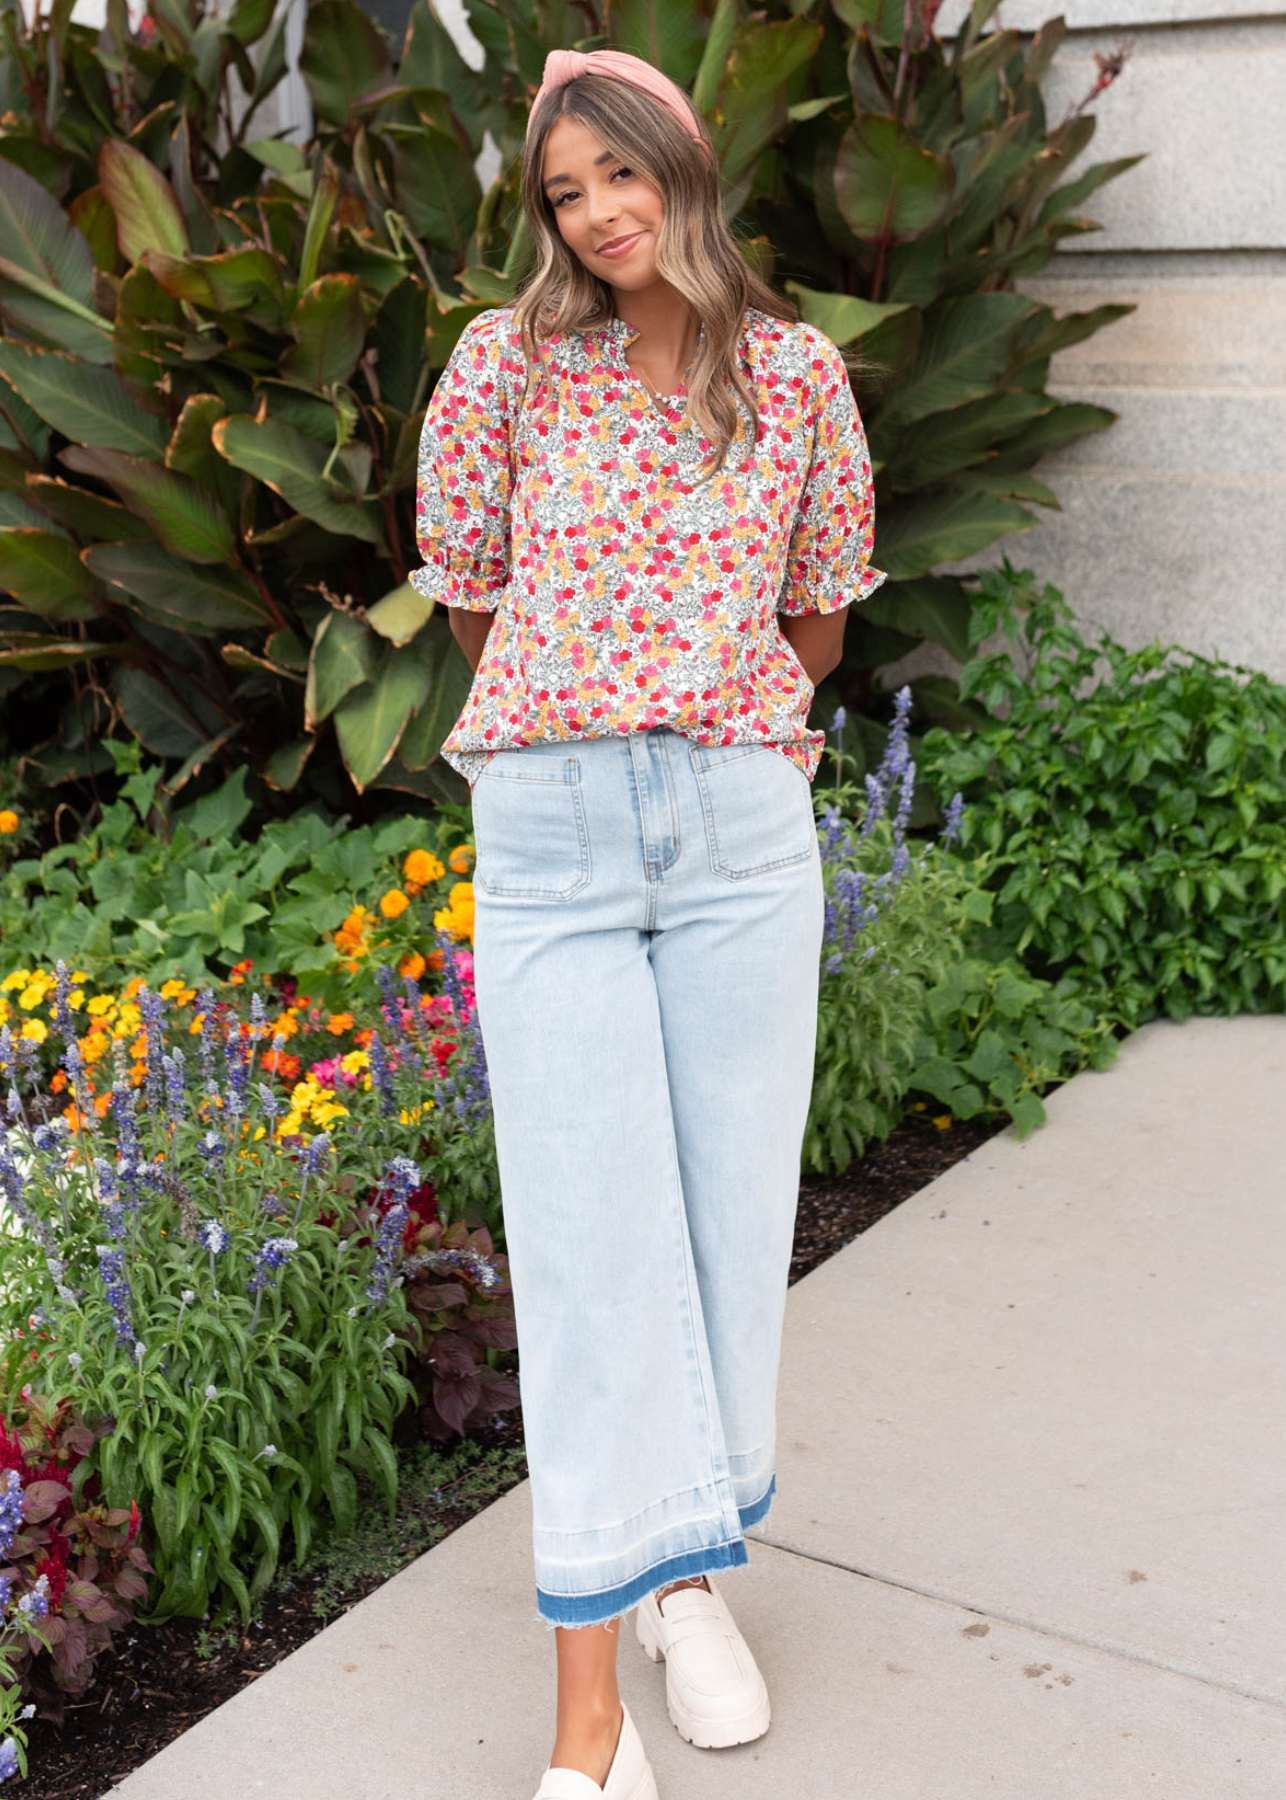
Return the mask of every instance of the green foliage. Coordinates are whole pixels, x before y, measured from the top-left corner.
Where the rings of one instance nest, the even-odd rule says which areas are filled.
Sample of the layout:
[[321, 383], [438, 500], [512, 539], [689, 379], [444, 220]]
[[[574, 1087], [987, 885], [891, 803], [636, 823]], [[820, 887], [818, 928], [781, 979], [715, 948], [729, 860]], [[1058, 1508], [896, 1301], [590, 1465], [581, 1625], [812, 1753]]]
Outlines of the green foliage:
[[[335, 1008], [377, 1000], [370, 951], [377, 942], [390, 964], [432, 938], [435, 911], [448, 907], [449, 890], [460, 878], [446, 862], [451, 850], [468, 842], [467, 809], [444, 805], [430, 822], [407, 814], [359, 828], [312, 805], [257, 832], [242, 833], [251, 810], [244, 768], [194, 803], [178, 807], [162, 784], [159, 764], [144, 767], [137, 744], [109, 744], [122, 783], [119, 796], [92, 826], [38, 857], [20, 859], [0, 872], [0, 935], [13, 946], [8, 963], [52, 964], [60, 958], [87, 972], [101, 987], [135, 973], [160, 981], [177, 975], [196, 983], [224, 977], [233, 965], [248, 957], [261, 975], [295, 976], [318, 1004]], [[436, 854], [445, 872], [392, 921], [378, 912], [379, 897], [398, 887], [405, 854], [421, 846]], [[355, 976], [337, 951], [333, 935], [360, 904], [371, 919]]]
[[987, 728], [960, 738], [934, 728], [921, 741], [921, 772], [941, 796], [959, 788], [968, 804], [961, 844], [976, 855], [977, 878], [994, 899], [993, 939], [1012, 948], [1028, 968], [1129, 1030], [1152, 1018], [1283, 1011], [1286, 1001], [1286, 690], [1256, 671], [1154, 642], [1130, 652], [1104, 634], [1087, 646], [1061, 593], [1006, 564], [985, 576], [970, 632], [972, 646], [1000, 632], [1008, 647], [964, 664], [960, 691], [986, 710]]
[[[414, 589], [416, 447], [433, 376], [478, 311], [513, 299], [530, 251], [516, 189], [528, 103], [551, 43], [636, 50], [690, 88], [722, 156], [726, 212], [766, 276], [779, 273], [807, 317], [866, 359], [861, 391], [876, 466], [877, 561], [893, 578], [854, 619], [840, 686], [852, 706], [876, 706], [871, 671], [928, 637], [954, 650], [967, 631], [969, 584], [929, 572], [1033, 521], [1024, 503], [1057, 504], [1029, 472], [1043, 451], [1110, 422], [1106, 409], [1060, 403], [1043, 391], [1051, 353], [1130, 310], [1113, 306], [1065, 318], [1009, 290], [1068, 234], [1093, 229], [1080, 204], [1134, 157], [1063, 179], [1094, 131], [1084, 109], [1050, 130], [1038, 85], [1063, 27], [1054, 20], [1023, 53], [1017, 32], [980, 33], [992, 8], [981, 0], [951, 53], [904, 9], [845, 0], [827, 8], [701, 0], [549, 15], [532, 0], [473, 0], [468, 12], [486, 61], [469, 69], [426, 0], [415, 3], [396, 76], [388, 44], [354, 0], [320, 0], [309, 9], [301, 66], [320, 123], [309, 149], [251, 135], [258, 106], [285, 74], [285, 9], [247, 0], [226, 16], [166, 7], [136, 35], [116, 0], [100, 33], [57, 9], [28, 25], [10, 0], [0, 12], [0, 241], [0, 582], [12, 597], [0, 638], [0, 686], [15, 747], [37, 747], [42, 781], [82, 780], [109, 768], [101, 740], [123, 729], [176, 769], [174, 791], [204, 767], [253, 763], [272, 787], [344, 801], [348, 784], [461, 800], [464, 786], [437, 753], [467, 694], [470, 673], [445, 620]], [[969, 717], [940, 676], [916, 683], [920, 707], [947, 724]], [[489, 131], [504, 173], [484, 194], [473, 166]], [[229, 103], [233, 69], [252, 100], [240, 117]]]
[[907, 727], [912, 695], [906, 686], [899, 691], [884, 760], [866, 780], [867, 803], [855, 817], [855, 786], [845, 775], [844, 714], [839, 712], [836, 745], [829, 750], [837, 778], [819, 828], [827, 911], [819, 1002], [814, 1087], [803, 1147], [803, 1165], [814, 1170], [843, 1169], [873, 1139], [885, 1139], [900, 1122], [917, 1092], [932, 1095], [959, 1118], [1004, 1113], [1021, 1139], [1046, 1118], [1040, 1094], [1086, 1066], [1106, 1067], [1117, 1055], [1110, 1023], [1058, 986], [1028, 972], [1005, 940], [990, 931], [993, 897], [984, 884], [989, 852], [970, 863], [949, 851], [958, 826], [960, 795], [947, 809], [947, 828], [934, 844], [911, 843], [905, 837], [918, 772]]

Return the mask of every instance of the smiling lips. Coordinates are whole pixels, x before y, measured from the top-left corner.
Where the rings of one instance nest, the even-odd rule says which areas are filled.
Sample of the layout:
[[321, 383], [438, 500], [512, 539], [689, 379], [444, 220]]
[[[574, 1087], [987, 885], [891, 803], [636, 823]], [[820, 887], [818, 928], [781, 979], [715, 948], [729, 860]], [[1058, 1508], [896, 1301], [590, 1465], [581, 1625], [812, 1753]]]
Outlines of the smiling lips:
[[642, 234], [641, 230], [628, 236], [612, 240], [599, 247], [599, 254], [611, 256], [620, 255], [629, 250]]

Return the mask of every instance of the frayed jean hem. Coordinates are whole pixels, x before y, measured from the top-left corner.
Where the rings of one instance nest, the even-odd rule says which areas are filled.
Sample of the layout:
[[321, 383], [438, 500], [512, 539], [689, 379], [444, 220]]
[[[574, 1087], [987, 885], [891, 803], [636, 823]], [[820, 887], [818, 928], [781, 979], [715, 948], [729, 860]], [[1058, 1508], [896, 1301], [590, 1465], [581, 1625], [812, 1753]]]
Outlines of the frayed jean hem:
[[[551, 1594], [537, 1586], [538, 1616], [550, 1627], [575, 1627], [610, 1623], [634, 1606], [646, 1595], [673, 1582], [719, 1570], [747, 1565], [749, 1558], [743, 1538], [666, 1557], [625, 1582], [609, 1589], [577, 1595]], [[764, 1496], [747, 1506], [738, 1508], [740, 1524], [743, 1530], [761, 1521], [768, 1511], [777, 1485], [774, 1475]]]

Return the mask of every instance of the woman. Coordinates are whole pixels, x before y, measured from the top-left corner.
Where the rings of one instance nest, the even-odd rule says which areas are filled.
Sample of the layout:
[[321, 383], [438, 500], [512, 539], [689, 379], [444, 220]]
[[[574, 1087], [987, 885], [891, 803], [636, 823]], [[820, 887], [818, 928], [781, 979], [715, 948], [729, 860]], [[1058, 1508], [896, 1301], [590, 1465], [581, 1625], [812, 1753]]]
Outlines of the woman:
[[536, 1800], [655, 1800], [655, 1781], [615, 1679], [619, 1619], [637, 1605], [636, 1636], [653, 1661], [665, 1657], [668, 1711], [681, 1736], [702, 1748], [750, 1741], [769, 1727], [764, 1679], [711, 1574], [747, 1563], [744, 1529], [765, 1517], [775, 1488], [775, 1392], [802, 1143], [811, 1090], [824, 899], [811, 789], [824, 737], [805, 724], [816, 683], [840, 661], [845, 608], [876, 588], [869, 458], [843, 357], [748, 269], [723, 218], [718, 167], [705, 126], [679, 87], [628, 54], [553, 52], [531, 113], [521, 186], [537, 264], [515, 306], [484, 311], [464, 331], [431, 398], [419, 453], [417, 590], [443, 603], [476, 676], [442, 754], [471, 784], [476, 851], [474, 967], [478, 1016], [490, 1077], [531, 1481], [537, 1612], [557, 1634], [557, 1736]]

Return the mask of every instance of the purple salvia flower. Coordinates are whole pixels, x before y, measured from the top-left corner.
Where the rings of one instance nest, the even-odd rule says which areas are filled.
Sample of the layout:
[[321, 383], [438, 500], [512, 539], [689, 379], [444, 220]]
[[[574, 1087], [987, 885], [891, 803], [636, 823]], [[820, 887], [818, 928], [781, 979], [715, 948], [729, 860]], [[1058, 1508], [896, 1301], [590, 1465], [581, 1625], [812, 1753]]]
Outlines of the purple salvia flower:
[[210, 1258], [211, 1282], [213, 1287], [215, 1276], [215, 1257], [228, 1249], [230, 1241], [229, 1233], [217, 1219], [208, 1220], [200, 1227], [198, 1235], [201, 1242], [208, 1251]]
[[397, 1111], [392, 1076], [385, 1047], [378, 1032], [373, 1032], [368, 1049], [373, 1084], [378, 1096], [380, 1113], [385, 1117], [393, 1117]]
[[224, 1112], [229, 1122], [230, 1135], [237, 1136], [238, 1121], [245, 1117], [249, 1076], [249, 1068], [244, 1044], [239, 1027], [234, 1021], [228, 1028], [225, 1038], [224, 1047], [227, 1082]]
[[214, 1013], [215, 999], [212, 989], [206, 988], [197, 996], [202, 1022], [198, 1038], [198, 1055], [203, 1091], [208, 1097], [217, 1095], [215, 1028]]
[[944, 827], [939, 839], [940, 846], [946, 850], [958, 837], [964, 806], [963, 793], [958, 790], [953, 796], [946, 810]]
[[17, 1470], [10, 1468], [0, 1479], [0, 1555], [7, 1559], [14, 1539], [23, 1522], [23, 1482]]
[[396, 981], [393, 971], [382, 964], [375, 970], [382, 997], [381, 1012], [389, 1031], [400, 1035], [403, 1030], [403, 1022]]
[[42, 1574], [31, 1590], [20, 1598], [15, 1609], [14, 1616], [17, 1621], [28, 1626], [34, 1619], [47, 1617], [49, 1608], [49, 1579], [47, 1574]]
[[165, 1106], [171, 1120], [176, 1124], [184, 1119], [187, 1113], [186, 1074], [184, 1052], [177, 1047], [162, 1058], [165, 1094]]
[[0, 1743], [0, 1783], [19, 1772], [20, 1765], [18, 1759], [16, 1741], [13, 1735], [8, 1735]]
[[72, 985], [70, 972], [64, 960], [59, 959], [56, 966], [55, 1002], [54, 1017], [55, 1026], [65, 1043], [75, 1036], [75, 1019], [69, 1003]]
[[136, 1335], [130, 1322], [129, 1310], [131, 1297], [125, 1276], [123, 1252], [101, 1245], [98, 1252], [100, 1260], [100, 1271], [114, 1315], [117, 1340], [122, 1344], [131, 1343]]
[[[404, 1201], [399, 1198], [387, 1210], [382, 1219], [377, 1240], [375, 1261], [366, 1292], [373, 1304], [381, 1304], [388, 1295], [393, 1264], [400, 1259], [402, 1238], [409, 1214]], [[394, 1163], [405, 1163], [410, 1159], [398, 1158]], [[389, 1164], [389, 1172], [393, 1170], [394, 1164]]]
[[11, 1597], [13, 1576], [3, 1572], [0, 1576], [0, 1619], [8, 1612]]

